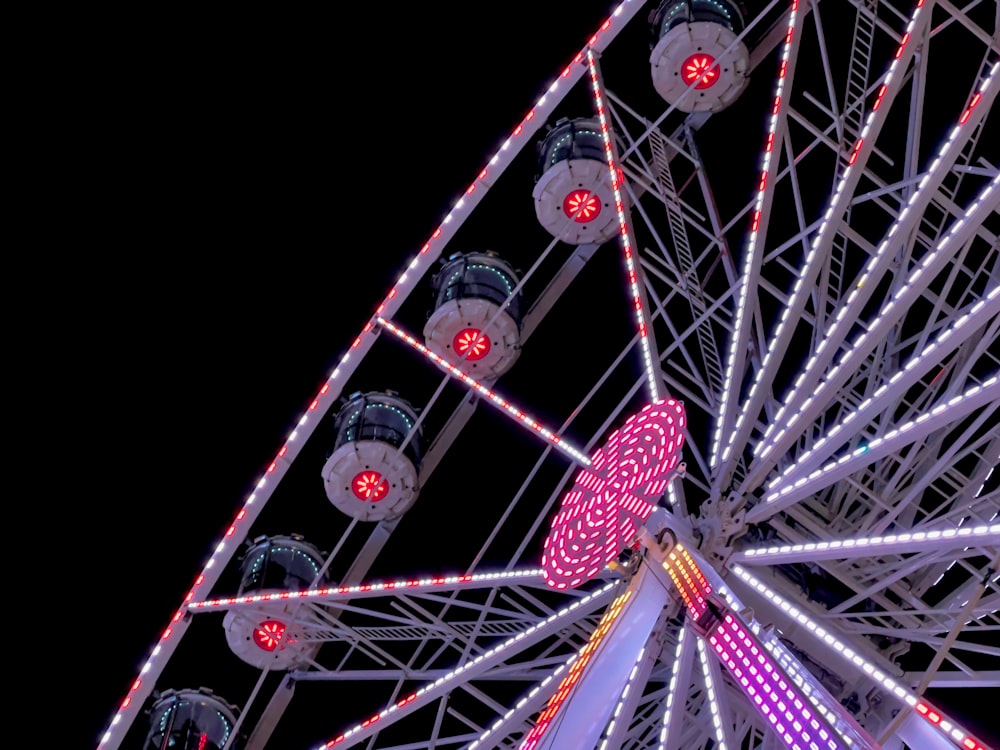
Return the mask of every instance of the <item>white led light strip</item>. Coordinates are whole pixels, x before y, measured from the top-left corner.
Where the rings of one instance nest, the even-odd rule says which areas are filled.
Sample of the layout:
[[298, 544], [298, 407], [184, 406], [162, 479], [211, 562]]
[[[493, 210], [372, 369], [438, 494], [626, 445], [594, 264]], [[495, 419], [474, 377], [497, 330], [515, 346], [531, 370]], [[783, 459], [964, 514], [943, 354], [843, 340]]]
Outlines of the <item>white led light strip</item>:
[[855, 550], [863, 551], [866, 556], [888, 552], [903, 554], [964, 546], [974, 543], [978, 546], [989, 546], [1000, 543], [1000, 523], [971, 527], [905, 532], [887, 535], [818, 542], [799, 543], [749, 549], [734, 553], [730, 559], [734, 562], [752, 562], [758, 564], [774, 564], [804, 561], [813, 561], [851, 557]]
[[722, 721], [721, 710], [716, 697], [717, 691], [711, 673], [711, 666], [709, 659], [715, 658], [709, 655], [704, 641], [699, 637], [696, 642], [706, 688], [707, 700], [709, 704], [713, 727], [718, 750], [727, 750], [726, 736]]
[[[817, 455], [837, 437], [854, 423], [867, 416], [880, 405], [881, 399], [892, 387], [898, 391], [915, 383], [941, 360], [942, 356], [948, 351], [953, 350], [975, 332], [977, 326], [968, 324], [978, 319], [984, 320], [995, 315], [1000, 308], [1000, 286], [991, 290], [965, 313], [954, 320], [935, 338], [886, 382], [835, 425], [807, 451], [803, 452], [783, 473], [768, 483], [768, 489], [772, 490], [811, 465], [810, 459]], [[803, 405], [803, 409], [825, 390], [828, 383], [824, 381]], [[991, 183], [991, 189], [998, 188], [996, 199], [1000, 201], [1000, 175]], [[868, 333], [861, 336], [855, 346], [861, 345]], [[782, 437], [783, 430], [774, 436], [775, 442]]]
[[[909, 235], [909, 227], [919, 220], [918, 206], [927, 204], [947, 172], [947, 167], [958, 156], [956, 144], [960, 135], [965, 135], [974, 128], [970, 123], [970, 112], [984, 105], [984, 97], [993, 85], [998, 65], [994, 65], [970, 104], [959, 119], [960, 125], [955, 127], [950, 136], [940, 148], [927, 173], [923, 176], [886, 236], [857, 279], [831, 325], [827, 329], [816, 350], [805, 364], [785, 400], [773, 418], [769, 420], [757, 454], [759, 458], [765, 457], [781, 437], [780, 432], [772, 438], [772, 431], [781, 424], [787, 408], [796, 402], [804, 389], [810, 394], [806, 403], [820, 395], [836, 377], [841, 367], [851, 367], [854, 352], [862, 349], [874, 337], [871, 324], [866, 331], [841, 357], [840, 361], [826, 376], [816, 391], [814, 381], [806, 381], [812, 371], [825, 364], [821, 357], [829, 343], [837, 340], [838, 330], [855, 324], [864, 304], [877, 286], [873, 275], [887, 264], [889, 254], [898, 244], [897, 232], [902, 236]], [[887, 318], [895, 305], [904, 307], [932, 282], [932, 273], [925, 273], [928, 268], [939, 268], [947, 261], [946, 252], [955, 252], [950, 241], [960, 230], [969, 226], [976, 208], [985, 203], [989, 214], [990, 195], [997, 187], [998, 177], [990, 185], [964, 215], [959, 217], [948, 233], [911, 273], [903, 287], [897, 291], [879, 316]], [[805, 408], [805, 403], [783, 426], [784, 431], [792, 428]]]
[[599, 117], [606, 158], [612, 184], [622, 246], [638, 329], [650, 399], [653, 403], [659, 400], [659, 388], [657, 374], [658, 362], [654, 362], [651, 344], [652, 331], [649, 325], [649, 317], [643, 294], [640, 287], [633, 253], [634, 241], [626, 209], [626, 198], [622, 189], [622, 174], [617, 164], [616, 149], [610, 131], [595, 56], [592, 50], [587, 50], [587, 59], [595, 107]]
[[380, 582], [351, 586], [329, 587], [299, 591], [284, 591], [224, 598], [191, 603], [188, 608], [194, 611], [233, 609], [243, 606], [276, 601], [297, 600], [332, 602], [351, 599], [374, 597], [403, 590], [408, 594], [414, 594], [429, 590], [458, 590], [478, 588], [514, 581], [522, 584], [533, 581], [541, 582], [543, 578], [541, 569], [522, 570], [480, 574], [470, 574]]
[[862, 465], [867, 465], [885, 456], [902, 446], [910, 444], [925, 437], [936, 429], [963, 418], [972, 411], [1000, 398], [1000, 383], [997, 376], [993, 376], [982, 383], [971, 387], [962, 393], [922, 414], [914, 420], [901, 424], [882, 435], [812, 472], [766, 494], [762, 502], [748, 512], [747, 522], [757, 522], [775, 511], [767, 506], [781, 499], [783, 508], [848, 474]]
[[541, 436], [544, 440], [582, 466], [590, 466], [590, 459], [583, 453], [543, 426], [529, 415], [429, 349], [415, 338], [381, 316], [377, 316], [376, 320], [380, 325], [419, 352], [452, 377], [467, 385], [486, 398], [489, 403], [508, 416], [513, 417], [518, 424], [528, 428], [531, 433]]
[[598, 750], [610, 750], [609, 745], [609, 740], [614, 734], [617, 721], [625, 705], [630, 692], [633, 687], [635, 679], [641, 666], [646, 649], [643, 647], [640, 649], [623, 691], [621, 698], [617, 704], [605, 733], [605, 735], [600, 744]]
[[[754, 576], [743, 567], [737, 564], [731, 568], [736, 575], [780, 609], [789, 615], [826, 646], [830, 648], [855, 669], [882, 685], [887, 691], [926, 718], [929, 707], [928, 703], [888, 675], [810, 617]], [[929, 721], [947, 735], [951, 740], [970, 750], [988, 750], [982, 744], [956, 723], [935, 708], [933, 712], [940, 718], [938, 722]]]
[[[853, 188], [860, 179], [860, 171], [852, 168], [858, 157], [865, 161], [873, 148], [873, 142], [866, 142], [869, 132], [886, 118], [886, 111], [879, 106], [887, 95], [894, 98], [906, 78], [902, 75], [896, 85], [890, 86], [901, 63], [905, 66], [915, 52], [908, 43], [919, 22], [923, 23], [923, 0], [918, 1], [895, 56], [890, 65], [878, 98], [863, 127], [850, 159], [850, 165], [843, 171], [794, 283], [788, 305], [783, 309], [767, 350], [756, 373], [733, 430], [738, 441], [752, 428], [766, 390], [765, 379], [773, 378], [776, 367], [775, 354], [780, 358], [786, 349], [795, 326], [785, 327], [789, 320], [796, 321], [812, 289], [813, 282], [819, 271], [819, 261], [823, 256], [822, 249], [826, 248], [830, 240], [834, 220], [845, 210]], [[730, 445], [723, 450], [722, 461], [728, 460]], [[754, 477], [751, 470], [744, 481], [744, 485]]]
[[657, 750], [665, 750], [670, 728], [671, 717], [674, 712], [675, 703], [680, 702], [678, 712], [684, 709], [685, 694], [680, 694], [680, 690], [687, 690], [689, 685], [678, 685], [678, 676], [682, 667], [686, 642], [693, 637], [689, 628], [684, 627], [680, 631], [674, 655], [673, 665], [666, 698], [663, 710], [663, 716]]
[[[765, 235], [768, 221], [768, 204], [773, 194], [773, 183], [778, 167], [778, 159], [773, 157], [779, 126], [784, 120], [787, 107], [784, 91], [789, 75], [789, 63], [793, 46], [798, 44], [799, 35], [797, 26], [799, 19], [797, 0], [793, 0], [790, 8], [788, 26], [783, 46], [770, 119], [761, 164], [760, 177], [744, 261], [739, 291], [736, 301], [733, 334], [730, 341], [721, 399], [711, 446], [710, 467], [717, 466], [722, 433], [726, 430], [725, 416], [731, 412], [731, 403], [734, 397], [734, 372], [737, 367], [742, 368], [745, 347], [741, 346], [749, 326], [748, 303], [751, 281], [758, 275], [762, 260], [761, 254], [757, 252], [758, 242]], [[722, 459], [729, 457], [728, 445]]]
[[575, 601], [571, 604], [537, 624], [481, 654], [475, 658], [415, 692], [332, 740], [317, 747], [317, 750], [326, 750], [339, 744], [368, 728], [373, 724], [390, 716], [431, 693], [438, 693], [447, 685], [464, 677], [465, 673], [487, 662], [492, 663], [499, 661], [502, 655], [506, 659], [506, 651], [539, 630], [559, 620], [594, 599], [606, 593], [616, 586], [618, 582], [612, 582], [591, 594]]

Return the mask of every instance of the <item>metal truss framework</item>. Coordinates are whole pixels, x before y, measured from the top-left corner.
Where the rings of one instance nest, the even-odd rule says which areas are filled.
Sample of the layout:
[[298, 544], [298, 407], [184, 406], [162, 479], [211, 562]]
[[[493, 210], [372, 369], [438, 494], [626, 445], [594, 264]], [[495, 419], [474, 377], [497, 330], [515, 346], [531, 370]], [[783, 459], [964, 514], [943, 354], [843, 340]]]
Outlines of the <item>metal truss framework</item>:
[[[280, 745], [289, 724], [315, 729], [315, 747], [520, 747], [613, 602], [651, 555], [647, 548], [576, 590], [553, 591], [538, 571], [539, 541], [580, 463], [496, 406], [499, 396], [587, 455], [644, 402], [647, 379], [616, 244], [568, 246], [533, 228], [511, 252], [534, 294], [521, 326], [520, 358], [512, 372], [474, 388], [414, 351], [425, 314], [419, 294], [437, 260], [487, 237], [497, 211], [527, 210], [521, 229], [533, 223], [529, 205], [491, 204], [498, 182], [529, 173], [541, 128], [561, 117], [587, 116], [588, 60], [598, 67], [652, 343], [655, 382], [687, 410], [683, 473], [666, 492], [675, 536], [696, 552], [735, 612], [771, 651], [833, 701], [852, 731], [890, 748], [902, 746], [913, 709], [889, 684], [915, 696], [941, 688], [1000, 689], [1000, 482], [992, 470], [1000, 461], [1000, 185], [993, 104], [1000, 86], [997, 3], [822, 0], [810, 3], [767, 2], [751, 7], [742, 40], [750, 50], [752, 85], [728, 111], [688, 114], [666, 104], [648, 87], [647, 3], [624, 1], [517, 127], [401, 275], [278, 452], [180, 608], [100, 740], [99, 748], [141, 747], [143, 710], [164, 675], [210, 687], [241, 707], [239, 728], [251, 750]], [[602, 746], [628, 748], [785, 748], [725, 668], [701, 660], [690, 617], [675, 590], [650, 630], [618, 714], [609, 713]], [[362, 524], [324, 504], [312, 432], [346, 393], [365, 389], [366, 364], [378, 361], [419, 373], [397, 387], [417, 406], [430, 439], [421, 466], [419, 501], [402, 519]], [[271, 532], [256, 522], [262, 510], [309, 502], [325, 513], [320, 539], [335, 586], [281, 603], [304, 639], [323, 644], [308, 666], [285, 673], [251, 671], [224, 648], [218, 613], [274, 605], [231, 598], [231, 572], [243, 540]], [[485, 490], [455, 482], [469, 445], [488, 445], [505, 475]], [[469, 494], [483, 495], [459, 539], [439, 522]], [[445, 555], [453, 575], [388, 585], [419, 573], [429, 552], [434, 565]], [[563, 379], [547, 370], [556, 343], [577, 361]], [[186, 658], [189, 641], [219, 640], [216, 658]], [[316, 495], [306, 499], [283, 490], [297, 476], [313, 477]], [[592, 309], [599, 308], [601, 327], [582, 331]]]

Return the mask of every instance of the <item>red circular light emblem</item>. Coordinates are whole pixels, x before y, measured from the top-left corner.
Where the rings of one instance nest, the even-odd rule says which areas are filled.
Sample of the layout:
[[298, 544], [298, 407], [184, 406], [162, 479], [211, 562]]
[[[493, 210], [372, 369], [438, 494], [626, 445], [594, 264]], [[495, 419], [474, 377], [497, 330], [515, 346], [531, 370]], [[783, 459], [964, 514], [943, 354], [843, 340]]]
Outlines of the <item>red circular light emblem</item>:
[[365, 501], [377, 502], [385, 497], [388, 492], [389, 487], [388, 483], [379, 472], [370, 470], [358, 473], [352, 481], [352, 488], [353, 492], [358, 499]]
[[482, 334], [480, 330], [475, 328], [466, 328], [459, 332], [453, 339], [453, 345], [454, 351], [465, 359], [471, 361], [475, 361], [480, 359], [486, 355], [490, 350], [491, 344], [489, 337]]
[[563, 209], [566, 215], [573, 217], [577, 223], [588, 223], [597, 217], [601, 210], [601, 202], [597, 195], [587, 190], [577, 190], [568, 194], [564, 200]]
[[698, 53], [688, 57], [681, 66], [681, 74], [685, 83], [689, 85], [697, 81], [694, 87], [698, 89], [705, 89], [710, 87], [719, 79], [719, 68], [713, 56], [703, 53]]
[[253, 636], [254, 643], [261, 649], [268, 652], [272, 652], [279, 648], [283, 649], [285, 645], [283, 641], [286, 630], [285, 624], [277, 620], [267, 620], [260, 623], [254, 631]]

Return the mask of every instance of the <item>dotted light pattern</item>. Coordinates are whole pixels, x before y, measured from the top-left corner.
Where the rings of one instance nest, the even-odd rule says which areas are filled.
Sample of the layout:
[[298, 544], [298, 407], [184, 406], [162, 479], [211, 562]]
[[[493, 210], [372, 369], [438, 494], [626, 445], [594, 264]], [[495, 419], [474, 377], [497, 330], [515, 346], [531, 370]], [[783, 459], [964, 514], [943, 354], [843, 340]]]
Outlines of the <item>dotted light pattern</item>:
[[[374, 341], [375, 316], [364, 326], [316, 394], [261, 477], [215, 548], [204, 569], [195, 579], [191, 588], [154, 645], [149, 655], [99, 740], [97, 750], [119, 744], [129, 725], [125, 719], [138, 713], [142, 702], [152, 691], [152, 685], [186, 628], [181, 627], [188, 605], [208, 592], [224, 566], [238, 549], [251, 525], [288, 467], [339, 393], [354, 367]], [[643, 4], [638, 0], [622, 0], [588, 40], [585, 45], [563, 69], [503, 142], [414, 257], [376, 308], [375, 315], [392, 314], [423, 274], [437, 259], [457, 227], [478, 203], [537, 129], [535, 123], [545, 119], [581, 74], [577, 68], [584, 60], [584, 50], [603, 50], [632, 16], [625, 13], [626, 6], [634, 6], [637, 11]], [[140, 705], [132, 705], [137, 698]]]
[[670, 724], [673, 707], [678, 694], [678, 675], [680, 671], [685, 648], [685, 643], [689, 640], [691, 631], [682, 627], [675, 651], [672, 670], [663, 711], [663, 718], [658, 740], [658, 750], [665, 750], [670, 728]]
[[648, 316], [644, 306], [634, 260], [632, 234], [625, 206], [625, 199], [622, 188], [623, 175], [617, 164], [614, 145], [607, 119], [595, 56], [592, 50], [587, 50], [587, 59], [595, 107], [599, 118], [606, 159], [612, 183], [619, 226], [619, 233], [621, 240], [630, 290], [632, 297], [650, 398], [653, 402], [659, 400], [659, 388], [657, 382], [658, 363], [654, 362], [651, 349], [650, 332], [647, 323]]
[[[906, 235], [904, 219], [909, 215], [909, 224], [917, 220], [919, 212], [913, 210], [915, 206], [929, 200], [928, 187], [936, 168], [944, 162], [955, 147], [958, 137], [970, 128], [963, 126], [994, 81], [999, 63], [995, 64], [959, 120], [959, 124], [940, 148], [928, 171], [921, 179], [877, 250], [869, 260], [815, 351], [807, 361], [793, 384], [791, 391], [773, 418], [769, 419], [758, 453], [761, 458], [767, 456], [784, 432], [793, 427], [805, 408], [827, 388], [854, 353], [874, 337], [871, 324], [848, 350], [843, 352], [837, 365], [824, 376], [824, 381], [815, 388], [805, 381], [810, 372], [818, 363], [828, 345], [838, 341], [837, 332], [842, 328], [854, 325], [863, 302], [862, 291], [873, 289], [875, 285], [872, 277], [888, 253], [899, 244], [895, 240], [895, 234]], [[905, 284], [896, 291], [880, 313], [880, 318], [892, 315], [896, 306], [903, 306], [932, 280], [925, 271], [936, 264], [959, 232], [970, 223], [967, 217], [974, 209], [988, 200], [997, 187], [1000, 177], [995, 177], [964, 217], [960, 216], [932, 252], [928, 253], [912, 271]], [[784, 416], [789, 404], [794, 403], [804, 388], [809, 394], [802, 406], [772, 438], [772, 433]], [[931, 352], [925, 349], [915, 359], [927, 356]], [[957, 328], [962, 324], [957, 321], [952, 327]], [[922, 276], [924, 280], [917, 286]]]
[[[811, 449], [801, 454], [799, 460], [780, 475], [768, 483], [768, 489], [772, 490], [785, 481], [794, 473], [795, 468], [813, 456], [860, 417], [876, 406], [890, 387], [901, 388], [915, 381], [921, 373], [938, 361], [939, 350], [946, 346], [959, 330], [966, 325], [975, 317], [983, 313], [987, 305], [1000, 300], [1000, 286], [990, 291], [985, 298], [975, 303], [969, 311], [959, 317], [945, 329], [916, 356], [909, 360], [904, 367], [892, 376], [888, 382], [882, 385], [813, 445]], [[809, 396], [801, 407], [806, 408], [823, 389], [822, 383], [814, 395]], [[991, 184], [990, 190], [1000, 185], [1000, 175]], [[781, 437], [784, 430], [775, 435], [775, 440]], [[761, 454], [766, 455], [769, 449]]]
[[768, 188], [769, 178], [777, 169], [778, 162], [772, 158], [778, 127], [783, 117], [785, 104], [784, 92], [793, 39], [797, 42], [798, 2], [793, 0], [791, 4], [788, 24], [782, 50], [779, 69], [761, 164], [760, 176], [748, 241], [739, 293], [735, 307], [736, 317], [733, 336], [730, 341], [719, 413], [712, 441], [710, 465], [716, 466], [724, 425], [724, 415], [730, 413], [730, 401], [734, 397], [733, 374], [743, 353], [740, 343], [743, 329], [750, 323], [747, 316], [750, 279], [762, 261], [757, 251], [758, 240], [765, 232], [767, 222], [764, 209], [769, 193]]
[[[827, 707], [826, 701], [831, 701], [815, 677], [807, 670], [800, 670], [797, 662], [772, 633], [765, 633], [761, 642], [764, 647], [785, 671], [787, 675], [819, 714], [826, 719], [845, 743], [860, 750], [873, 748], [873, 739], [862, 733], [860, 728], [845, 721], [844, 717]], [[742, 612], [747, 609], [730, 590], [723, 586], [718, 593], [723, 596], [731, 612]], [[761, 624], [752, 618], [747, 624], [755, 636], [761, 639]]]
[[713, 589], [702, 572], [683, 545], [679, 544], [672, 549], [663, 563], [664, 568], [670, 576], [688, 609], [692, 614], [695, 621], [699, 620], [708, 608], [707, 599]]
[[722, 711], [717, 698], [717, 692], [712, 674], [709, 660], [704, 641], [698, 639], [697, 645], [702, 671], [703, 679], [705, 684], [715, 737], [718, 750], [728, 750], [728, 745], [722, 719]]
[[572, 489], [565, 494], [543, 545], [542, 568], [547, 584], [556, 589], [573, 588], [592, 578], [630, 543], [666, 488], [670, 473], [677, 465], [684, 440], [685, 412], [682, 402], [670, 399], [648, 405], [627, 420], [590, 459], [590, 467], [579, 472]]
[[815, 714], [781, 669], [776, 668], [764, 649], [747, 629], [731, 614], [726, 614], [723, 620], [707, 638], [713, 649], [757, 710], [791, 750], [839, 750], [845, 747], [827, 723]]
[[927, 422], [933, 417], [938, 416], [950, 409], [957, 409], [974, 397], [985, 395], [991, 395], [990, 391], [999, 390], [1000, 378], [993, 376], [929, 410], [922, 413], [917, 419], [901, 424], [882, 435], [862, 445], [802, 477], [783, 486], [777, 485], [764, 496], [763, 502], [748, 515], [748, 519], [756, 520], [762, 513], [761, 509], [767, 504], [782, 498], [829, 473], [839, 468], [844, 464], [876, 449], [902, 441], [911, 442], [919, 437], [921, 431], [914, 428], [927, 426]]
[[518, 423], [528, 428], [533, 434], [537, 434], [576, 462], [588, 466], [590, 462], [586, 455], [543, 426], [529, 415], [500, 396], [474, 378], [432, 351], [415, 338], [384, 318], [377, 317], [379, 324], [426, 357], [446, 373], [465, 384], [486, 398], [487, 402], [499, 409], [504, 413], [515, 418]]
[[[838, 217], [844, 209], [850, 193], [849, 186], [855, 185], [860, 176], [851, 168], [862, 153], [868, 133], [885, 118], [885, 114], [879, 110], [879, 105], [888, 91], [894, 96], [902, 84], [903, 76], [898, 86], [889, 87], [902, 60], [908, 62], [913, 51], [907, 49], [911, 34], [922, 16], [924, 0], [917, 0], [916, 7], [907, 26], [901, 42], [885, 76], [884, 85], [875, 106], [869, 114], [853, 149], [848, 166], [843, 172], [802, 264], [801, 270], [794, 283], [790, 297], [792, 301], [783, 311], [771, 339], [776, 344], [767, 350], [757, 371], [736, 421], [733, 433], [739, 433], [745, 428], [750, 429], [751, 423], [755, 417], [765, 373], [770, 375], [774, 353], [785, 351], [783, 343], [789, 317], [811, 290], [812, 280], [818, 271], [817, 259], [822, 257], [821, 249], [826, 247], [835, 212]], [[722, 451], [722, 461], [728, 460], [731, 444]], [[870, 151], [873, 145], [869, 144], [865, 152]]]
[[605, 612], [600, 622], [575, 659], [567, 674], [560, 683], [555, 693], [549, 700], [545, 708], [539, 715], [534, 726], [519, 746], [519, 750], [533, 750], [549, 727], [552, 721], [582, 675], [584, 669], [616, 620], [625, 604], [632, 594], [630, 590], [625, 592], [614, 601]]
[[[320, 746], [315, 750], [327, 750], [345, 741], [379, 721], [409, 706], [423, 696], [461, 678], [466, 672], [487, 660], [492, 660], [515, 644], [539, 630], [572, 612], [613, 588], [617, 583], [613, 582], [591, 594], [576, 601], [540, 623], [530, 627], [442, 677], [427, 685], [326, 743]], [[629, 596], [632, 592], [627, 591], [617, 599], [607, 609], [599, 626], [584, 649], [587, 653], [587, 658], [606, 633]], [[587, 650], [594, 642], [594, 646]]]
[[645, 647], [640, 648], [635, 662], [622, 692], [622, 695], [613, 712], [607, 728], [597, 750], [609, 750], [609, 743], [614, 734], [615, 728], [618, 718], [622, 713], [626, 706], [627, 700], [643, 661], [646, 651]]
[[493, 586], [509, 581], [525, 583], [525, 579], [542, 579], [542, 570], [536, 568], [494, 573], [453, 575], [370, 583], [351, 586], [328, 587], [299, 591], [285, 591], [229, 597], [191, 603], [190, 610], [211, 610], [278, 601], [291, 600], [364, 598], [402, 589], [415, 593], [422, 590], [444, 587], [471, 588], [482, 586]]
[[[832, 709], [825, 704], [829, 701], [833, 705], [833, 699], [827, 697], [820, 684], [816, 690], [812, 684], [818, 681], [808, 670], [800, 669], [797, 661], [784, 647], [777, 637], [763, 641], [763, 646], [784, 670], [788, 676], [821, 716], [825, 718], [847, 744], [860, 749], [878, 747], [870, 736], [862, 734], [860, 728], [850, 725]], [[755, 622], [750, 626], [755, 634], [760, 635], [759, 625]]]
[[818, 542], [800, 543], [748, 549], [738, 553], [742, 558], [770, 557], [792, 553], [808, 553], [831, 550], [843, 550], [846, 555], [849, 551], [874, 547], [889, 548], [894, 546], [907, 547], [907, 552], [912, 549], [911, 545], [950, 539], [965, 539], [981, 542], [983, 537], [992, 537], [1000, 535], [1000, 523], [971, 527], [908, 532], [887, 535]]
[[791, 603], [786, 600], [740, 565], [735, 565], [731, 568], [735, 574], [779, 608], [805, 627], [807, 631], [840, 656], [852, 666], [883, 686], [887, 691], [916, 711], [918, 715], [947, 735], [950, 740], [969, 750], [991, 750], [928, 702], [899, 683]]

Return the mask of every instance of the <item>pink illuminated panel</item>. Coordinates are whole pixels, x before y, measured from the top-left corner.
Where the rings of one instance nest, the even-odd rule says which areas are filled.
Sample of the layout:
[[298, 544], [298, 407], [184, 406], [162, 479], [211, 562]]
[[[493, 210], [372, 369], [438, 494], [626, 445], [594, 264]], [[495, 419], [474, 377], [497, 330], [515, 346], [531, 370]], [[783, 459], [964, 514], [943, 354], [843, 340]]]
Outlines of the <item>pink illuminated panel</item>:
[[684, 440], [685, 412], [681, 402], [671, 399], [647, 405], [610, 436], [606, 444], [593, 454], [590, 467], [579, 472], [572, 489], [565, 494], [544, 544], [542, 567], [547, 584], [558, 589], [575, 587], [592, 578], [630, 543], [666, 488], [668, 473], [676, 467]]
[[771, 661], [765, 649], [745, 626], [729, 613], [707, 638], [716, 654], [755, 707], [790, 750], [841, 750], [846, 747], [822, 716], [816, 714], [781, 669]]

